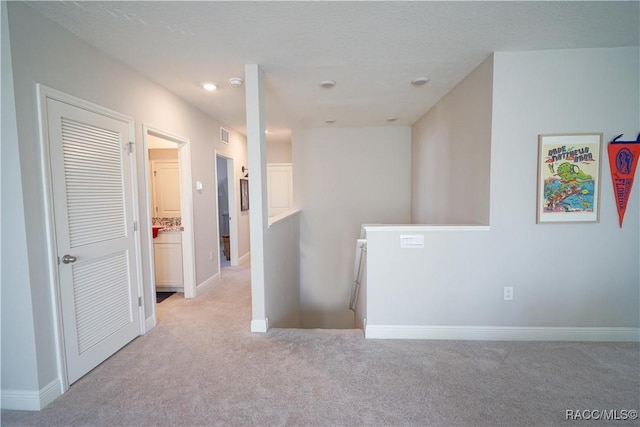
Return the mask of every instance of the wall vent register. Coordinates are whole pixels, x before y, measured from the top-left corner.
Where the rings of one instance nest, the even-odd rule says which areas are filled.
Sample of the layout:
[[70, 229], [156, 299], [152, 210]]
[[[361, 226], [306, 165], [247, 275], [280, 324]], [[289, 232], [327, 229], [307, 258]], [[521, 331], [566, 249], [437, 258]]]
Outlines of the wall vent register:
[[221, 142], [226, 143], [224, 144], [229, 144], [229, 132], [227, 129], [220, 127], [220, 138]]

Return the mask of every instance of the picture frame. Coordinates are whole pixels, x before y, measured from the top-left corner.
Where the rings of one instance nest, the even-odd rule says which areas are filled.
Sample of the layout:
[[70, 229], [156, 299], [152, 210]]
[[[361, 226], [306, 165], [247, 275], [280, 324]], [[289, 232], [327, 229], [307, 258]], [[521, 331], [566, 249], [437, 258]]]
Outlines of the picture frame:
[[537, 223], [566, 223], [599, 222], [599, 202], [601, 174], [602, 133], [585, 133], [583, 134], [540, 134], [538, 140], [538, 154], [537, 215], [536, 219]]
[[241, 211], [245, 211], [249, 210], [249, 193], [248, 180], [246, 179], [240, 179], [240, 199]]

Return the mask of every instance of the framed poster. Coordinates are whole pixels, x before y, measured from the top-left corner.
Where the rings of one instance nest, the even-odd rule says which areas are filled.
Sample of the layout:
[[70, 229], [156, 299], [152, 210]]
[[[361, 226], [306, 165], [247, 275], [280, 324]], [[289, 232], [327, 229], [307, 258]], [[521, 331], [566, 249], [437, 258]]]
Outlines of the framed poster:
[[248, 180], [246, 179], [240, 179], [240, 197], [241, 211], [245, 211], [249, 210], [249, 195]]
[[537, 203], [537, 223], [564, 222], [599, 222], [599, 196], [600, 180], [602, 133], [588, 134], [539, 135]]

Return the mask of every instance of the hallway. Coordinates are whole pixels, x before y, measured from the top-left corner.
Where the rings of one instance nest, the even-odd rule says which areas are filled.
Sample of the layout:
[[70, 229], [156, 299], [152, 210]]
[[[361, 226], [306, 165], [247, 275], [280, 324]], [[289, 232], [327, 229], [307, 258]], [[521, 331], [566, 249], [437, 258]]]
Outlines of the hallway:
[[117, 426], [164, 425], [178, 426], [213, 425], [314, 425], [564, 425], [566, 409], [638, 409], [640, 350], [638, 343], [497, 342], [465, 341], [365, 340], [360, 330], [330, 330], [272, 329], [266, 334], [250, 334], [250, 267], [246, 265], [224, 269], [222, 283], [198, 299], [188, 300], [175, 295], [158, 305], [159, 326], [132, 342], [73, 385], [69, 391], [40, 412], [2, 411], [2, 425]]

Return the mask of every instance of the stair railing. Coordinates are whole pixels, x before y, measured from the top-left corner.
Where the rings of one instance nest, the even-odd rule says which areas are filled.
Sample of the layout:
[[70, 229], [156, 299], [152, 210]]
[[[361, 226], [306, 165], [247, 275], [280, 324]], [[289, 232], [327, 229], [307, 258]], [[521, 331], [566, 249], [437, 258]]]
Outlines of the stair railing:
[[355, 312], [361, 285], [363, 272], [366, 259], [367, 241], [366, 239], [358, 239], [356, 244], [354, 268], [354, 279], [352, 285], [349, 307], [351, 311]]

